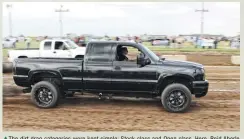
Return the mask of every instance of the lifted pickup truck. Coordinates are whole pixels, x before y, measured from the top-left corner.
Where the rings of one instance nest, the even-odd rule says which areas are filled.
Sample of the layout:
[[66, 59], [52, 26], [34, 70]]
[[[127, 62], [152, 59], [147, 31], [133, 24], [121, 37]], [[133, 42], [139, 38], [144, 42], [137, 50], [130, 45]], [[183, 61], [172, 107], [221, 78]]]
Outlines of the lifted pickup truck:
[[59, 58], [78, 58], [84, 57], [85, 51], [85, 47], [80, 47], [73, 42], [73, 41], [66, 39], [47, 39], [40, 42], [39, 50], [38, 48], [35, 48], [11, 50], [8, 51], [8, 60], [9, 62], [13, 62], [14, 59], [19, 58], [29, 58], [40, 57]]
[[[27, 87], [24, 89], [26, 93], [31, 92], [31, 99], [36, 106], [42, 108], [50, 108], [55, 106], [58, 104], [58, 100], [67, 94], [67, 92], [86, 92], [101, 95], [132, 97], [142, 97], [151, 98], [160, 97], [163, 107], [170, 112], [185, 112], [190, 106], [193, 94], [196, 97], [204, 97], [207, 93], [209, 84], [207, 80], [205, 80], [205, 73], [203, 65], [191, 62], [170, 60], [156, 56], [153, 52], [146, 47], [140, 44], [129, 42], [124, 42], [100, 41], [98, 42], [92, 42], [88, 43], [84, 58], [33, 58], [17, 59], [14, 61], [13, 76], [15, 82], [18, 86]], [[120, 61], [122, 47], [126, 47], [129, 52], [128, 61]]]

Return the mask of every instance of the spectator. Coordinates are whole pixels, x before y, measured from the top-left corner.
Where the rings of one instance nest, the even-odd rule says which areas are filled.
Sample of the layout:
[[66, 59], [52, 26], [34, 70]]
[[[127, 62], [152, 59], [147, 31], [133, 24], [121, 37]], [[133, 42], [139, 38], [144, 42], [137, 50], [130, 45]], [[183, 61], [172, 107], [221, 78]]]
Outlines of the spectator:
[[82, 46], [80, 42], [81, 38], [79, 37], [77, 37], [76, 42], [77, 45], [78, 43], [78, 46]]
[[31, 42], [31, 38], [26, 38], [26, 48], [29, 49], [30, 47]]
[[142, 42], [138, 36], [135, 36], [135, 42], [138, 43], [142, 43]]
[[168, 41], [168, 46], [170, 46], [171, 42], [169, 38], [167, 37], [166, 36], [167, 43]]
[[120, 39], [117, 35], [116, 40], [116, 41], [120, 41]]
[[172, 39], [172, 47], [175, 48], [176, 46], [176, 41], [175, 37], [173, 38]]
[[214, 44], [214, 49], [217, 49], [218, 41], [217, 37], [216, 39], [215, 37]]
[[80, 46], [82, 46], [83, 47], [84, 45], [85, 47], [88, 41], [85, 36], [80, 36], [79, 38], [79, 42]]

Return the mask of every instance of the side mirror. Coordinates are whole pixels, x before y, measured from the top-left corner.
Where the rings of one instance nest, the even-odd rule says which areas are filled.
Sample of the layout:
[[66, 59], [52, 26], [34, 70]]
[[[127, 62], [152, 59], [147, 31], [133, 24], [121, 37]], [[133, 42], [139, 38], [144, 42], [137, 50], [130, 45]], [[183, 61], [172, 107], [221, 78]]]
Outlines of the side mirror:
[[149, 58], [145, 58], [145, 55], [142, 53], [141, 53], [137, 55], [137, 64], [141, 66], [144, 66], [150, 64], [151, 62]]

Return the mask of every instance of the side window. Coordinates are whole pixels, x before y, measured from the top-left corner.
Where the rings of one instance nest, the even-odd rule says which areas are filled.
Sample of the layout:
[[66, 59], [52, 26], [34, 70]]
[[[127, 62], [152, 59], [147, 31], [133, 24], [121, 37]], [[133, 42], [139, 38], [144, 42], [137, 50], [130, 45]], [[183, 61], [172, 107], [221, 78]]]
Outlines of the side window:
[[136, 62], [137, 58], [137, 55], [141, 53], [142, 52], [138, 49], [132, 46], [118, 46], [117, 49], [116, 61], [125, 61], [132, 62]]
[[111, 50], [112, 44], [95, 44], [97, 43], [93, 44], [90, 46], [89, 53], [90, 51], [88, 58], [89, 56], [88, 60], [91, 61], [97, 61], [106, 62], [111, 61], [112, 57], [111, 56]]
[[48, 41], [44, 43], [44, 48], [42, 49], [47, 50], [51, 50], [51, 46], [52, 42], [50, 41]]
[[60, 41], [56, 41], [55, 44], [55, 50], [65, 50], [66, 47], [64, 43]]

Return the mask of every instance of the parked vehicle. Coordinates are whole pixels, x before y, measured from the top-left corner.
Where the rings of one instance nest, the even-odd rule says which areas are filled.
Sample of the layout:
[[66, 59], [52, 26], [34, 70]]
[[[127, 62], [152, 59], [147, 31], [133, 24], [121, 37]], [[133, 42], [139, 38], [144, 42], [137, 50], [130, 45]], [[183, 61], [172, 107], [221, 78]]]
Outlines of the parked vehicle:
[[239, 50], [240, 46], [240, 39], [238, 38], [236, 38], [230, 41], [230, 47], [233, 48], [238, 48]]
[[85, 48], [81, 47], [80, 47], [73, 42], [73, 41], [66, 39], [48, 39], [41, 41], [39, 48], [35, 48], [10, 50], [8, 52], [8, 61], [12, 62], [14, 59], [19, 58], [25, 58], [40, 57], [59, 58], [72, 58], [83, 57], [85, 53]]
[[170, 41], [167, 39], [156, 39], [151, 42], [152, 44], [150, 45], [155, 46], [169, 46], [170, 45]]
[[16, 46], [17, 39], [15, 38], [7, 38], [3, 40], [2, 44], [2, 48], [15, 48]]
[[[163, 58], [161, 59], [146, 47], [140, 44], [129, 42], [107, 41], [102, 41], [88, 43], [86, 53], [83, 58], [79, 59], [71, 58], [33, 58], [17, 59], [14, 61], [13, 76], [16, 85], [26, 87], [23, 92], [27, 93], [31, 92], [31, 97], [32, 101], [37, 107], [44, 108], [50, 108], [56, 106], [60, 97], [64, 97], [69, 92], [87, 92], [95, 94], [99, 96], [108, 95], [132, 97], [140, 97], [151, 98], [160, 97], [163, 107], [170, 112], [185, 112], [190, 106], [193, 94], [196, 98], [206, 96], [208, 89], [208, 82], [205, 78], [205, 72], [202, 64], [184, 61], [176, 61]], [[129, 57], [129, 61], [119, 61], [121, 58], [121, 50], [125, 49], [122, 47], [127, 47], [131, 50], [134, 49], [138, 51], [138, 55], [134, 57]]]
[[203, 48], [203, 49], [206, 48], [214, 48], [215, 44], [214, 46], [214, 41], [216, 40], [210, 39], [199, 39], [198, 42], [198, 47]]

